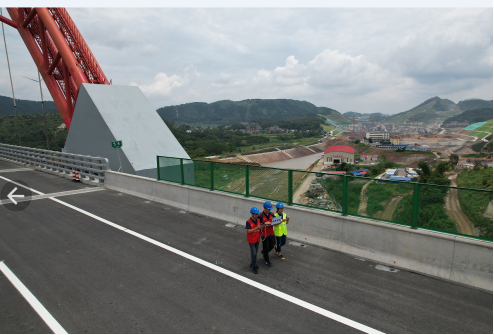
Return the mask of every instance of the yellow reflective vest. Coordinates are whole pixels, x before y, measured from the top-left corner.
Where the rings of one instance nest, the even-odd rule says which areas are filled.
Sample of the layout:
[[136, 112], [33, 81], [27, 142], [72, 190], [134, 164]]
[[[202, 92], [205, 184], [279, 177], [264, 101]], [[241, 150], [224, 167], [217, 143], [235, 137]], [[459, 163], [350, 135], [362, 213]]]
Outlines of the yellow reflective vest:
[[[287, 229], [286, 222], [283, 222], [278, 225], [275, 225], [274, 228], [274, 232], [275, 236], [278, 236], [287, 235]], [[283, 211], [282, 216], [283, 214], [282, 218], [283, 220], [286, 219], [287, 215]], [[277, 213], [275, 213], [274, 216], [276, 217], [281, 216]]]

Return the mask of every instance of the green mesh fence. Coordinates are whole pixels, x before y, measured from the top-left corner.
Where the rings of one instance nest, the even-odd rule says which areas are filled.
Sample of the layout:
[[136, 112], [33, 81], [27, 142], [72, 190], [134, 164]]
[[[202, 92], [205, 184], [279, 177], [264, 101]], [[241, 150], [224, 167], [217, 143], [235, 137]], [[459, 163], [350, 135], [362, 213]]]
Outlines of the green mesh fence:
[[[195, 160], [184, 160], [184, 169], [187, 168], [187, 173], [185, 174], [187, 178], [185, 178], [185, 184], [209, 189], [211, 184], [210, 163], [209, 161]], [[186, 164], [186, 162], [190, 162], [192, 164]]]
[[343, 177], [339, 175], [332, 175], [324, 173], [293, 171], [293, 203], [295, 204], [335, 211], [341, 212], [342, 208], [342, 195]]
[[343, 206], [342, 208], [343, 200], [343, 186], [344, 178], [342, 175], [334, 174], [322, 174], [321, 178], [322, 184], [328, 197], [329, 201], [327, 209], [334, 210], [332, 211], [342, 212]]
[[420, 191], [419, 214], [418, 226], [420, 227], [454, 233], [490, 239], [493, 237], [492, 225], [493, 221], [492, 208], [492, 192], [484, 192], [477, 190], [469, 190], [451, 187], [441, 187], [420, 184]]
[[359, 205], [356, 213], [361, 216], [377, 219], [396, 222], [408, 225], [412, 225], [413, 221], [413, 198], [414, 184], [404, 182], [384, 180], [366, 179], [361, 178], [364, 182], [360, 192]]
[[257, 166], [249, 166], [249, 195], [261, 198], [288, 203], [288, 171], [279, 169], [268, 168]]
[[[365, 194], [367, 184], [371, 181], [360, 177], [346, 176], [347, 180], [347, 193], [346, 197], [347, 201], [347, 214], [352, 215], [356, 215], [367, 216], [362, 210], [366, 208], [367, 202], [367, 198]], [[362, 212], [365, 215], [361, 215]]]
[[480, 192], [471, 190], [455, 189], [450, 189], [446, 195], [445, 200], [446, 204], [445, 208], [447, 213], [457, 224], [456, 226], [458, 233], [492, 239], [493, 237], [493, 199], [492, 192]]
[[158, 175], [160, 180], [163, 180], [173, 182], [181, 183], [181, 175], [182, 177], [181, 170], [180, 159], [178, 158], [158, 157]]
[[246, 182], [245, 165], [240, 165], [225, 163], [214, 162], [214, 189], [244, 195], [246, 190]]
[[315, 172], [279, 169], [256, 166], [158, 156], [158, 179], [167, 181], [261, 198], [279, 202], [340, 212], [344, 215], [352, 215], [382, 220], [428, 229], [492, 240], [493, 235], [492, 226], [493, 220], [492, 191], [402, 182]]
[[450, 200], [446, 199], [453, 194], [449, 192], [449, 187], [439, 187], [431, 185], [420, 184], [419, 187], [419, 206], [418, 227], [420, 227], [454, 233], [458, 233], [457, 225], [454, 219], [455, 214], [459, 214], [459, 211], [453, 210], [447, 210], [446, 202]]

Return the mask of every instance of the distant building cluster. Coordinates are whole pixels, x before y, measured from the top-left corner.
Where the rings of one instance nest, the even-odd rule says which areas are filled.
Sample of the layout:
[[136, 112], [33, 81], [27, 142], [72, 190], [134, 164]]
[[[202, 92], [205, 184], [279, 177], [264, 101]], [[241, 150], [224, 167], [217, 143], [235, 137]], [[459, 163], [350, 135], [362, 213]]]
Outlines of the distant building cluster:
[[383, 180], [398, 181], [403, 181], [410, 182], [412, 178], [417, 177], [418, 175], [416, 171], [414, 169], [410, 168], [399, 168], [395, 169], [388, 169], [386, 170], [384, 175], [379, 179], [385, 181]]

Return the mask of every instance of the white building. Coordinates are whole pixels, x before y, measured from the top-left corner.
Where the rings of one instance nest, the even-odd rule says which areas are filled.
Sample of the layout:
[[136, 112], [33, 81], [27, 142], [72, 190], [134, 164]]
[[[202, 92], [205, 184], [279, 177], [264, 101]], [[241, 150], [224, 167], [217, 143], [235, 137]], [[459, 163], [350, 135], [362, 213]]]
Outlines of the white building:
[[366, 134], [366, 138], [369, 139], [381, 141], [379, 140], [389, 140], [390, 138], [389, 132], [381, 132], [371, 133], [367, 132]]

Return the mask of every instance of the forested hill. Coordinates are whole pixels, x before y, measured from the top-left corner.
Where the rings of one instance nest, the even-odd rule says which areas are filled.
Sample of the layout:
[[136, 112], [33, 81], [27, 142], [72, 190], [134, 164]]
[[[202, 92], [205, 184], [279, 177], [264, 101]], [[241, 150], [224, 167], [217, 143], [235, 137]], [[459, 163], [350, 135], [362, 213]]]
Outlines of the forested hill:
[[444, 115], [438, 114], [438, 112], [452, 112], [452, 114], [456, 113], [461, 112], [458, 107], [453, 101], [446, 99], [442, 99], [437, 96], [427, 100], [415, 107], [407, 111], [396, 114], [389, 117], [384, 120], [386, 122], [394, 122], [403, 123], [414, 118], [414, 122], [433, 122], [440, 117], [444, 118]]
[[339, 121], [348, 120], [342, 115], [333, 109], [324, 107], [317, 107], [310, 102], [286, 99], [247, 99], [249, 100], [237, 101], [224, 100], [211, 103], [201, 103], [197, 102], [159, 108], [157, 111], [162, 118], [178, 123], [182, 122], [192, 124], [218, 124], [225, 125], [242, 122], [251, 122], [263, 120], [285, 120], [307, 114], [322, 114], [333, 120]]
[[454, 122], [463, 122], [474, 123], [481, 122], [489, 120], [493, 118], [493, 108], [492, 107], [488, 108], [479, 108], [466, 111], [458, 115], [449, 118], [444, 121], [444, 125]]
[[493, 101], [491, 100], [473, 99], [468, 99], [470, 100], [465, 100], [461, 101], [457, 104], [460, 109], [464, 111], [468, 111], [473, 109], [486, 108], [493, 108]]
[[[36, 101], [24, 100], [16, 99], [17, 111], [18, 114], [37, 114], [42, 113], [41, 101]], [[13, 99], [10, 97], [0, 96], [0, 116], [6, 116], [15, 114], [14, 110]], [[45, 101], [44, 106], [46, 113], [58, 113], [58, 109], [53, 101]]]

